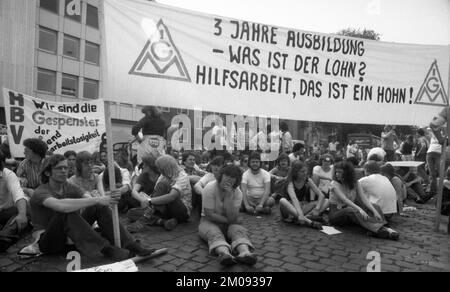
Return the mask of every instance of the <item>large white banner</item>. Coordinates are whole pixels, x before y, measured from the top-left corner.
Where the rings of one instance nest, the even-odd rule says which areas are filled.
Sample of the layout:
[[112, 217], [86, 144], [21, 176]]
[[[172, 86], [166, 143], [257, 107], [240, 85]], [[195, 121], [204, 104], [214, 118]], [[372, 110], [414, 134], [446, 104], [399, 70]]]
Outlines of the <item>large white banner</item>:
[[101, 144], [105, 134], [105, 122], [104, 101], [100, 99], [90, 101], [68, 102], [56, 102], [40, 99], [7, 89], [3, 88], [3, 94], [5, 107], [6, 121], [8, 129], [8, 138], [11, 154], [15, 157], [24, 157], [24, 150], [23, 141], [28, 138], [39, 138], [46, 142], [50, 151], [56, 154], [62, 154], [69, 150], [73, 150], [77, 152], [84, 151], [94, 152], [99, 150]]
[[449, 63], [450, 47], [388, 43], [291, 29], [198, 13], [142, 0], [104, 0], [106, 60], [105, 98], [120, 102], [125, 100], [130, 103], [205, 110], [239, 115], [264, 116], [276, 115], [287, 119], [332, 122], [383, 124], [427, 125], [435, 113], [448, 104]]

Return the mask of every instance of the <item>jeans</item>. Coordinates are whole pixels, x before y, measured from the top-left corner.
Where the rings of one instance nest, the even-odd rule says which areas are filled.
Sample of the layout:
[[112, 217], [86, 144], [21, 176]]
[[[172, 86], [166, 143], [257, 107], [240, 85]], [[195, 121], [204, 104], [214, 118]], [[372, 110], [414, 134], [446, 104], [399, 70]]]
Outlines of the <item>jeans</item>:
[[370, 216], [368, 220], [364, 220], [361, 214], [353, 208], [348, 206], [338, 209], [336, 205], [330, 204], [329, 220], [332, 225], [348, 225], [349, 223], [353, 223], [362, 227], [372, 232], [377, 233], [379, 229], [387, 223], [384, 218], [383, 213], [378, 205], [372, 205], [377, 211], [383, 219], [381, 222], [376, 220], [373, 215], [371, 216], [371, 212], [360, 204], [356, 204], [359, 206]]
[[[83, 254], [89, 256], [97, 256], [102, 249], [110, 245], [114, 245], [114, 239], [112, 213], [109, 207], [96, 205], [84, 209], [80, 215], [78, 212], [66, 213], [55, 212], [45, 231], [41, 236], [39, 242], [39, 248], [43, 253], [52, 254], [59, 254], [65, 252], [67, 236], [74, 242], [76, 248]], [[133, 243], [132, 237], [120, 223], [120, 234], [121, 244], [124, 248], [129, 244]], [[92, 225], [96, 220], [100, 228], [100, 234], [93, 229]]]
[[427, 162], [430, 174], [430, 194], [436, 195], [437, 191], [437, 180], [439, 173], [440, 160], [441, 154], [436, 152], [430, 152], [428, 153], [427, 154]]
[[[232, 252], [236, 253], [236, 247], [241, 244], [245, 244], [249, 246], [249, 250], [253, 252], [254, 248], [250, 241], [248, 236], [247, 229], [240, 225], [236, 224], [220, 224], [214, 223], [210, 221], [204, 217], [202, 217], [200, 222], [199, 229], [199, 235], [202, 239], [208, 243], [210, 253], [213, 254], [216, 248], [222, 246], [226, 246]], [[231, 240], [231, 246], [227, 241], [226, 237]]]

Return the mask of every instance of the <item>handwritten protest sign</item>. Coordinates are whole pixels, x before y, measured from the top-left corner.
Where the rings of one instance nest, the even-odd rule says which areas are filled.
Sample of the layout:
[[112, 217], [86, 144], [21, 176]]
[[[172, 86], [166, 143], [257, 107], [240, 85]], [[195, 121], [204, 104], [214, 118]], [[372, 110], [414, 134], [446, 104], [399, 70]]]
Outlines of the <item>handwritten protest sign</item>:
[[12, 155], [15, 157], [24, 157], [24, 152], [23, 141], [28, 138], [40, 138], [47, 143], [49, 150], [56, 154], [62, 154], [68, 150], [93, 152], [99, 150], [102, 136], [105, 130], [104, 100], [69, 102], [54, 102], [40, 99], [7, 89], [3, 88], [3, 93], [8, 131], [8, 139]]
[[240, 115], [265, 116], [277, 115], [282, 118], [313, 121], [380, 124], [405, 124], [426, 125], [439, 108], [448, 104], [449, 47], [389, 43], [297, 30], [204, 14], [141, 0], [105, 0], [104, 5], [106, 45], [106, 96], [113, 101], [126, 100], [130, 103], [186, 108], [200, 107], [204, 110]]

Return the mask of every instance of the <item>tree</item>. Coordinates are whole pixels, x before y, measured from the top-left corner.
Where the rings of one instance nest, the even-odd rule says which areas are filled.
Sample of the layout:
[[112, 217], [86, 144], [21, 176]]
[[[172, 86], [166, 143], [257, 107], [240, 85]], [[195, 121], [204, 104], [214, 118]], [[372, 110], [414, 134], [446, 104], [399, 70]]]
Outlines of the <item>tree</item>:
[[340, 35], [359, 38], [368, 39], [379, 41], [380, 39], [381, 34], [378, 33], [373, 30], [367, 29], [364, 28], [363, 30], [352, 28], [347, 28], [339, 31], [338, 30], [337, 34]]

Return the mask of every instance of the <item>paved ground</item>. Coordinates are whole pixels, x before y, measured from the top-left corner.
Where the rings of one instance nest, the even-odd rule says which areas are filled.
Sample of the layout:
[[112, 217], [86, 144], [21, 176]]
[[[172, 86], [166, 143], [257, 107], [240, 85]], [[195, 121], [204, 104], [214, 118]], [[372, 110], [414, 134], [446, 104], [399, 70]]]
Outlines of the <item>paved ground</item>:
[[[255, 246], [259, 262], [253, 267], [238, 265], [228, 268], [222, 268], [215, 257], [208, 255], [207, 246], [197, 235], [198, 217], [188, 224], [180, 225], [173, 231], [169, 232], [157, 227], [136, 236], [146, 246], [158, 248], [165, 247], [169, 248], [169, 254], [138, 264], [140, 271], [156, 272], [167, 271], [190, 272], [194, 271], [205, 272], [230, 271], [235, 272], [245, 271], [249, 272], [320, 271], [365, 271], [370, 260], [365, 259], [369, 251], [378, 251], [381, 256], [381, 271], [450, 271], [450, 235], [444, 233], [444, 223], [441, 225], [442, 233], [434, 233], [433, 228], [434, 208], [430, 202], [426, 205], [409, 204], [418, 207], [416, 211], [408, 212], [406, 217], [395, 217], [391, 226], [400, 232], [401, 236], [398, 242], [378, 239], [366, 236], [363, 230], [356, 228], [340, 228], [342, 234], [330, 236], [315, 230], [289, 225], [280, 221], [278, 209], [271, 216], [260, 218], [245, 215], [245, 225], [249, 230], [251, 239]], [[48, 256], [25, 260], [18, 259], [16, 252], [32, 240], [29, 236], [10, 249], [4, 254], [0, 254], [0, 271], [66, 271], [67, 260], [63, 257]], [[82, 269], [108, 263], [103, 259], [82, 259]], [[443, 223], [448, 221], [448, 217], [444, 217]]]

